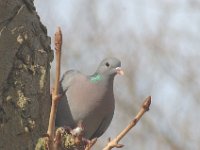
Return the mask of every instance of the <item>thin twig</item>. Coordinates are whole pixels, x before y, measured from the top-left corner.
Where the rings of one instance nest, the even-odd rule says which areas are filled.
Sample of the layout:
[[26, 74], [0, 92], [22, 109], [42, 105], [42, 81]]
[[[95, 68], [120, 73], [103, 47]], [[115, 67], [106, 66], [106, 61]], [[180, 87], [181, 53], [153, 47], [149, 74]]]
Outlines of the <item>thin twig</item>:
[[60, 28], [58, 28], [57, 32], [55, 34], [55, 42], [56, 58], [56, 78], [54, 88], [52, 92], [52, 102], [50, 114], [49, 121], [48, 129], [47, 133], [49, 136], [49, 149], [51, 150], [53, 147], [53, 142], [55, 131], [55, 120], [57, 109], [58, 102], [60, 98], [58, 91], [59, 91], [59, 87], [60, 73], [61, 50], [62, 40], [62, 34]]
[[86, 146], [85, 150], [90, 150], [95, 143], [97, 142], [97, 138], [95, 138], [90, 141], [89, 142]]
[[150, 96], [146, 98], [142, 105], [140, 110], [136, 116], [123, 131], [117, 136], [113, 140], [109, 141], [105, 148], [102, 150], [110, 150], [115, 147], [118, 148], [124, 147], [123, 146], [122, 144], [118, 144], [121, 139], [134, 127], [146, 111], [148, 111], [151, 103], [151, 96]]
[[57, 32], [55, 34], [55, 43], [56, 59], [56, 76], [54, 88], [55, 88], [55, 95], [58, 95], [59, 87], [60, 75], [60, 71], [61, 57], [61, 53], [62, 39], [62, 35], [60, 27], [58, 27]]

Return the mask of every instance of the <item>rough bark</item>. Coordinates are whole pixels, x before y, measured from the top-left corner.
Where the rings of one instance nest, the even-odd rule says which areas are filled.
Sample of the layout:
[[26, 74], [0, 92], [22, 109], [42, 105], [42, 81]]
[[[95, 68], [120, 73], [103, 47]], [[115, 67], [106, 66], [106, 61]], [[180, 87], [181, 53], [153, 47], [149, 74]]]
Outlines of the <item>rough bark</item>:
[[52, 51], [50, 48], [50, 39], [47, 35], [46, 29], [40, 22], [40, 20], [35, 10], [32, 0], [0, 0], [0, 150], [30, 150], [34, 149], [35, 143], [40, 136], [47, 131], [50, 105], [49, 96], [49, 78], [50, 62], [53, 58]]

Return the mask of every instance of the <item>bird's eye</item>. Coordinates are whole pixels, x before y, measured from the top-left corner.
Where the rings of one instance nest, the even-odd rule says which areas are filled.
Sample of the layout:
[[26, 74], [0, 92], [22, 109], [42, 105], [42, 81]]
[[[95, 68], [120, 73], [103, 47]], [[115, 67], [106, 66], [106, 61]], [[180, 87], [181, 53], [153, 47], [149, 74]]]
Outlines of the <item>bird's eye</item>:
[[110, 66], [110, 65], [107, 61], [105, 65], [108, 67]]

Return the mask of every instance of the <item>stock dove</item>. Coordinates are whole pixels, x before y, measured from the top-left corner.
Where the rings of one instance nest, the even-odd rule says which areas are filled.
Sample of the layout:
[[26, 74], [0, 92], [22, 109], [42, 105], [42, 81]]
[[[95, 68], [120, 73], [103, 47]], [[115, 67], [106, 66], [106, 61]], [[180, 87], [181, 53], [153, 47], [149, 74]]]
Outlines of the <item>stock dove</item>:
[[87, 76], [80, 72], [75, 70], [70, 70], [65, 72], [61, 80], [61, 88], [62, 96], [58, 105], [56, 117], [56, 127], [63, 126], [68, 126], [72, 128], [76, 127], [77, 123], [80, 121], [82, 121], [84, 129], [84, 137], [88, 139], [96, 138], [101, 136], [106, 130], [110, 124], [114, 113], [115, 103], [113, 91], [113, 83], [115, 75], [118, 74], [123, 75], [123, 71], [121, 68], [121, 62], [117, 58], [111, 57], [112, 58], [107, 58], [102, 61], [97, 69], [97, 71], [92, 75]]

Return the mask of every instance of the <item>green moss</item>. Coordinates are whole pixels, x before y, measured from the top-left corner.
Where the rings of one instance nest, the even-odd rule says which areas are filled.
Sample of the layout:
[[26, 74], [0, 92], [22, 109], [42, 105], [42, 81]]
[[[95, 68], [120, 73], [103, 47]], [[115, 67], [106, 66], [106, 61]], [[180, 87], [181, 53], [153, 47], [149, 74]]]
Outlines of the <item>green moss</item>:
[[[85, 149], [85, 145], [86, 143], [78, 137], [74, 136], [71, 134], [66, 132], [64, 128], [62, 127], [61, 127], [56, 130], [56, 132], [57, 138], [55, 138], [59, 141], [54, 141], [55, 147], [58, 147], [59, 150], [61, 149], [64, 150], [83, 150]], [[47, 150], [47, 146], [48, 138], [47, 136], [45, 137], [41, 137], [43, 138], [38, 139], [38, 141], [36, 145], [35, 150]]]
[[47, 146], [46, 145], [47, 141], [47, 137], [43, 137], [45, 138], [39, 138], [35, 148], [35, 150], [48, 150]]
[[17, 106], [23, 110], [27, 107], [29, 101], [30, 101], [28, 97], [25, 97], [23, 92], [20, 90], [17, 91], [18, 97]]
[[40, 70], [41, 74], [39, 82], [40, 87], [41, 91], [44, 87], [45, 83], [46, 72], [46, 68], [42, 66], [40, 66]]

